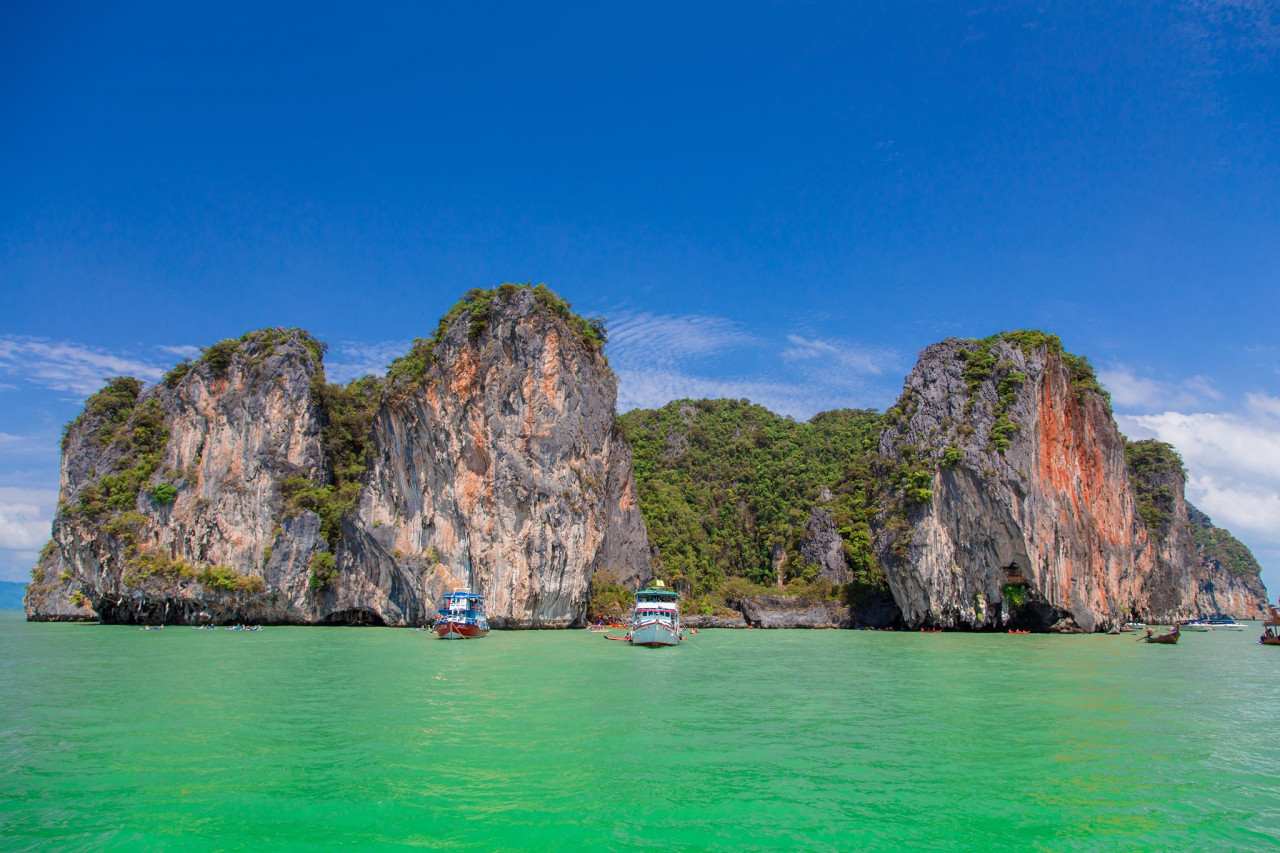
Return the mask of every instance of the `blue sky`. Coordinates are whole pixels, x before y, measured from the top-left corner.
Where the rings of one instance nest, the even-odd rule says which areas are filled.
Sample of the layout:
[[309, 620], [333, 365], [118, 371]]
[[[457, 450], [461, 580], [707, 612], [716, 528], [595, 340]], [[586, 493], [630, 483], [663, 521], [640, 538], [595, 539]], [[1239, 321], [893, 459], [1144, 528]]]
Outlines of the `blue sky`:
[[57, 432], [105, 376], [128, 372], [150, 379], [193, 348], [261, 326], [304, 326], [331, 344], [330, 376], [345, 379], [386, 364], [470, 287], [543, 280], [585, 312], [609, 317], [622, 408], [687, 396], [744, 396], [799, 418], [830, 407], [888, 405], [920, 349], [948, 335], [982, 336], [1003, 328], [1044, 327], [1098, 364], [1126, 433], [1170, 439], [1188, 460], [1191, 499], [1256, 549], [1271, 589], [1280, 589], [1280, 17], [1262, 1], [1023, 5], [979, 3], [518, 5], [112, 4], [5, 3], [0, 9], [0, 430], [0, 579], [23, 579], [47, 533], [58, 477]]

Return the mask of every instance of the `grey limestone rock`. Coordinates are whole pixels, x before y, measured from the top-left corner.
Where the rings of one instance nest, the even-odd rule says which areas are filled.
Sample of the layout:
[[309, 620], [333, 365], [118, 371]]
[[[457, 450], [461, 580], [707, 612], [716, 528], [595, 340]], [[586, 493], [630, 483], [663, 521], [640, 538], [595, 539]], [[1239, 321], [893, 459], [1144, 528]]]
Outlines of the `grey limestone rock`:
[[787, 595], [765, 594], [748, 596], [730, 602], [731, 606], [740, 611], [747, 623], [756, 628], [851, 628], [854, 622], [847, 607], [836, 602]]
[[[904, 488], [887, 495], [875, 546], [906, 625], [980, 629], [1018, 628], [1097, 631], [1136, 617], [1151, 619], [1238, 604], [1248, 613], [1256, 602], [1217, 572], [1207, 571], [1181, 532], [1157, 550], [1138, 516], [1126, 464], [1124, 441], [1086, 365], [1064, 354], [1055, 342], [1033, 344], [1002, 338], [991, 344], [986, 368], [967, 371], [979, 342], [950, 339], [927, 348], [910, 374], [879, 448], [885, 469], [916, 458], [932, 495], [914, 500]], [[1182, 502], [1182, 483], [1174, 489]], [[1174, 525], [1185, 528], [1184, 515]]]
[[682, 615], [681, 622], [684, 627], [701, 629], [706, 628], [718, 628], [741, 629], [749, 627], [747, 621], [740, 612], [729, 616], [706, 616], [696, 615], [692, 616]]
[[[262, 339], [243, 342], [221, 370], [201, 361], [172, 385], [162, 382], [143, 391], [129, 419], [103, 447], [103, 423], [86, 413], [69, 427], [63, 455], [59, 507], [50, 544], [35, 571], [26, 601], [27, 617], [36, 620], [63, 618], [72, 597], [83, 602], [76, 610], [85, 618], [113, 622], [201, 622], [210, 621], [309, 622], [318, 611], [306, 588], [311, 555], [324, 545], [314, 513], [291, 519], [281, 518], [281, 482], [292, 476], [325, 477], [320, 414], [309, 387], [320, 366], [318, 358], [297, 334], [280, 331]], [[104, 505], [96, 496], [110, 492], [109, 480], [138, 463], [138, 448], [129, 440], [138, 429], [167, 432], [156, 467], [124, 509]], [[172, 486], [176, 497], [161, 504], [148, 493], [161, 482]], [[217, 567], [231, 570], [218, 581], [204, 572]]]
[[[87, 412], [70, 426], [63, 457], [60, 509], [25, 602], [29, 619], [411, 625], [433, 618], [440, 593], [465, 584], [487, 595], [491, 622], [498, 627], [567, 627], [584, 621], [590, 579], [597, 569], [610, 569], [628, 587], [648, 579], [650, 555], [632, 476], [630, 451], [614, 427], [615, 380], [601, 353], [583, 341], [566, 318], [540, 304], [531, 288], [505, 289], [492, 302], [484, 329], [476, 335], [465, 312], [446, 330], [421, 381], [389, 386], [372, 423], [370, 460], [354, 510], [345, 514], [332, 547], [315, 512], [287, 503], [291, 483], [320, 486], [333, 480], [326, 454], [320, 346], [303, 333], [270, 330], [230, 343], [171, 381], [146, 388], [120, 430]], [[165, 430], [158, 463], [126, 507], [110, 496], [111, 478], [137, 465], [139, 452], [128, 438], [144, 420], [148, 430]], [[310, 583], [315, 555], [331, 551], [336, 559], [337, 580], [317, 590]], [[165, 504], [151, 498], [151, 489], [164, 482], [177, 494]]]
[[[800, 556], [805, 563], [818, 565], [820, 576], [838, 584], [849, 583], [853, 578], [843, 551], [844, 542], [837, 529], [831, 512], [818, 506], [811, 509], [800, 545]], [[829, 491], [826, 498], [830, 499]]]

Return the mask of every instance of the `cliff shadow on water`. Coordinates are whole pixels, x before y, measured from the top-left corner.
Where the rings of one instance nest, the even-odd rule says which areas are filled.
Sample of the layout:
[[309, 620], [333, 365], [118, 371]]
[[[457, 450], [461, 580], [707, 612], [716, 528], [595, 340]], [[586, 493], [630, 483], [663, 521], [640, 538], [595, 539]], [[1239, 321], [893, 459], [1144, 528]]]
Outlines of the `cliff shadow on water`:
[[490, 622], [498, 628], [562, 628], [625, 617], [632, 590], [655, 574], [682, 592], [687, 624], [732, 627], [851, 627], [1089, 632], [1132, 619], [1160, 621], [1219, 613], [1255, 619], [1266, 601], [1256, 561], [1244, 546], [1185, 501], [1182, 462], [1168, 444], [1126, 441], [1088, 361], [1065, 351], [1055, 335], [1008, 332], [980, 340], [950, 339], [925, 349], [889, 411], [838, 410], [799, 423], [742, 400], [680, 400], [658, 409], [615, 414], [616, 381], [604, 355], [604, 320], [583, 318], [545, 286], [511, 285], [469, 292], [386, 373], [341, 385], [325, 381], [325, 346], [300, 329], [267, 329], [217, 343], [150, 386], [128, 377], [112, 379], [65, 429], [58, 510], [25, 598], [28, 619], [140, 623], [229, 623], [408, 626], [431, 620], [442, 593], [465, 585], [487, 596]]

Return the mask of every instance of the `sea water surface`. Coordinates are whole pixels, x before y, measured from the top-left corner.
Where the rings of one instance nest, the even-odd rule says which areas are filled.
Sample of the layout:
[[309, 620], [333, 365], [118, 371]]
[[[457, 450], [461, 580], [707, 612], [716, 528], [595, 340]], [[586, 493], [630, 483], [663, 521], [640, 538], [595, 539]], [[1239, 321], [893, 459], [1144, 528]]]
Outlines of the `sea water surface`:
[[1280, 836], [1280, 648], [1256, 646], [1257, 632], [1188, 634], [1177, 647], [1147, 646], [1129, 635], [1080, 637], [808, 631], [703, 631], [679, 648], [639, 649], [582, 631], [494, 633], [482, 640], [449, 643], [410, 629], [268, 628], [259, 633], [25, 623], [17, 613], [0, 613], [0, 850], [601, 849], [605, 850], [926, 849], [971, 850], [1277, 849]]

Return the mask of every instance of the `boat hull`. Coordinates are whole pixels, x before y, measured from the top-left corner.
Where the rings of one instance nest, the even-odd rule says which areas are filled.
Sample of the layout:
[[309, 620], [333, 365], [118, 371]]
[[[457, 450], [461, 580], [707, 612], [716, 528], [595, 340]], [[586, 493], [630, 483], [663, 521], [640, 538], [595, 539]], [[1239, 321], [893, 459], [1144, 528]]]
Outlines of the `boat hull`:
[[470, 639], [483, 637], [488, 634], [488, 629], [476, 625], [460, 622], [446, 620], [436, 622], [435, 631], [440, 639]]
[[680, 641], [680, 633], [675, 627], [667, 623], [659, 621], [654, 621], [640, 624], [631, 630], [631, 644], [636, 645], [649, 646], [653, 647], [678, 645]]

